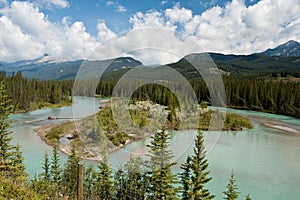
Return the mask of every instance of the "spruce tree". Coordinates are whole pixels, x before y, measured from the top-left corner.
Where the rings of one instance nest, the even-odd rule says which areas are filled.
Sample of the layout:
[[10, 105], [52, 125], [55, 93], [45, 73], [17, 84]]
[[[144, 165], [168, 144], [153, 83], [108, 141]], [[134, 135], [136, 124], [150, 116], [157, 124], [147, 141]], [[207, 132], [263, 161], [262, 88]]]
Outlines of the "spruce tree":
[[188, 156], [186, 162], [187, 163], [182, 164], [181, 168], [183, 171], [180, 175], [180, 180], [182, 187], [181, 193], [182, 193], [181, 199], [184, 200], [190, 200], [192, 197], [192, 190], [191, 171], [191, 158], [192, 157]]
[[61, 176], [62, 170], [60, 164], [60, 158], [58, 154], [57, 146], [54, 146], [52, 154], [53, 152], [51, 163], [50, 174], [51, 172], [51, 178], [52, 182], [56, 183], [58, 184], [61, 180]]
[[239, 194], [237, 185], [235, 184], [236, 180], [235, 180], [233, 171], [232, 171], [229, 182], [226, 187], [228, 189], [222, 193], [226, 195], [225, 196], [223, 199], [228, 200], [234, 200], [238, 199]]
[[97, 192], [98, 198], [105, 200], [109, 200], [112, 199], [113, 195], [113, 187], [112, 172], [110, 166], [108, 162], [107, 154], [105, 152], [102, 161], [101, 160], [98, 167], [99, 169], [99, 171], [97, 175], [97, 186], [96, 184], [97, 190], [96, 188]]
[[64, 193], [68, 196], [72, 198], [75, 198], [76, 196], [77, 187], [78, 175], [78, 164], [80, 161], [80, 159], [77, 154], [75, 150], [75, 149], [74, 145], [71, 150], [71, 155], [69, 156], [64, 168], [61, 181], [64, 188]]
[[122, 168], [120, 167], [114, 174], [114, 188], [115, 190], [113, 199], [116, 200], [126, 200], [127, 194], [127, 176]]
[[252, 200], [251, 196], [249, 194], [247, 195], [245, 200]]
[[42, 177], [45, 181], [49, 181], [50, 179], [50, 164], [49, 157], [47, 152], [45, 152], [43, 160], [42, 168], [43, 170]]
[[149, 155], [150, 159], [149, 162], [150, 174], [149, 172], [150, 178], [150, 183], [149, 188], [148, 199], [158, 199], [162, 200], [171, 199], [178, 199], [177, 194], [178, 188], [174, 185], [178, 183], [176, 175], [171, 170], [172, 166], [176, 165], [176, 163], [170, 161], [173, 157], [172, 152], [168, 149], [169, 147], [170, 134], [164, 130], [160, 130], [162, 131], [157, 131], [155, 135], [151, 137], [152, 139], [151, 143], [147, 146], [149, 149]]
[[191, 158], [191, 165], [192, 173], [191, 180], [193, 185], [192, 186], [192, 199], [199, 200], [213, 199], [215, 195], [211, 195], [209, 191], [205, 186], [212, 178], [208, 176], [210, 172], [208, 169], [209, 164], [206, 158], [206, 154], [205, 150], [203, 132], [199, 131], [198, 132], [197, 136], [195, 140], [194, 154]]
[[6, 173], [11, 170], [11, 161], [12, 151], [14, 147], [14, 146], [10, 144], [11, 140], [12, 140], [11, 133], [12, 132], [7, 129], [9, 128], [11, 124], [11, 120], [9, 119], [9, 115], [11, 112], [11, 108], [10, 101], [7, 94], [3, 81], [1, 81], [0, 84], [0, 172], [5, 173]]
[[92, 165], [89, 165], [86, 169], [84, 175], [84, 195], [86, 199], [92, 199], [96, 198], [95, 193], [95, 186], [97, 178], [97, 175]]
[[20, 147], [19, 145], [15, 145], [13, 150], [11, 159], [12, 171], [13, 169], [12, 174], [15, 180], [20, 181], [25, 181], [27, 177], [27, 175], [25, 171], [24, 157], [22, 156], [22, 152], [20, 151]]

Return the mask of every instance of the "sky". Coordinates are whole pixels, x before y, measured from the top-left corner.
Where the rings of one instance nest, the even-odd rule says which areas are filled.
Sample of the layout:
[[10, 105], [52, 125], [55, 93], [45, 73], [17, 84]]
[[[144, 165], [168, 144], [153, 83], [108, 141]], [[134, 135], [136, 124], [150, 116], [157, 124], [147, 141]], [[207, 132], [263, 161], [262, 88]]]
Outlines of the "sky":
[[71, 60], [95, 58], [95, 51], [103, 58], [125, 55], [131, 56], [147, 63], [157, 64], [172, 62], [188, 53], [199, 52], [217, 52], [227, 54], [248, 54], [256, 52], [260, 52], [291, 40], [300, 41], [300, 0], [205, 0], [174, 1], [170, 0], [80, 0], [40, 0], [22, 1], [0, 0], [0, 62], [12, 62], [22, 60], [34, 59], [48, 54], [55, 58], [61, 58]]

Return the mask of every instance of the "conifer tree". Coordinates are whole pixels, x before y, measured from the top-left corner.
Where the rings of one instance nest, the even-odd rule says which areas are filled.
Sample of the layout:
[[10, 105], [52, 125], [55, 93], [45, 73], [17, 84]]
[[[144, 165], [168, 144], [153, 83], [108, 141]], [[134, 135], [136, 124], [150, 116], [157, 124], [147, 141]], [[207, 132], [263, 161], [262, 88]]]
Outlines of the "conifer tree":
[[64, 168], [61, 181], [64, 188], [64, 193], [68, 195], [69, 197], [74, 198], [76, 197], [77, 186], [78, 174], [78, 164], [80, 161], [80, 159], [77, 154], [75, 150], [75, 149], [74, 145], [71, 150], [71, 155], [69, 156]]
[[180, 180], [182, 187], [181, 193], [182, 193], [181, 199], [184, 200], [190, 200], [192, 197], [192, 190], [191, 171], [191, 158], [192, 157], [188, 156], [186, 162], [187, 163], [182, 164], [181, 168], [183, 171], [180, 175]]
[[97, 175], [97, 186], [96, 184], [97, 190], [97, 194], [99, 198], [104, 200], [108, 200], [112, 199], [113, 195], [113, 187], [112, 172], [110, 166], [108, 162], [107, 154], [105, 152], [102, 161], [101, 160], [98, 167], [99, 169], [99, 171]]
[[127, 177], [123, 169], [120, 167], [114, 174], [114, 188], [115, 190], [113, 199], [116, 200], [126, 200], [127, 190]]
[[223, 199], [228, 200], [234, 200], [238, 199], [239, 194], [237, 185], [235, 184], [236, 180], [235, 180], [233, 171], [232, 171], [229, 182], [226, 187], [228, 189], [222, 193], [226, 195], [225, 196]]
[[147, 199], [158, 199], [162, 200], [171, 199], [177, 199], [177, 193], [178, 189], [175, 185], [178, 181], [176, 175], [171, 171], [171, 167], [177, 163], [171, 162], [173, 156], [172, 152], [168, 149], [169, 147], [170, 134], [164, 130], [160, 130], [162, 131], [157, 131], [155, 135], [151, 137], [152, 139], [151, 143], [147, 146], [149, 149], [149, 155], [150, 159], [149, 163], [150, 173], [150, 180], [149, 191]]
[[25, 181], [27, 177], [27, 175], [25, 171], [24, 157], [22, 156], [22, 152], [20, 151], [20, 147], [19, 145], [15, 145], [13, 150], [11, 160], [11, 166], [13, 171], [12, 172], [14, 179], [18, 181]]
[[0, 85], [0, 171], [3, 172], [8, 172], [10, 169], [11, 163], [12, 149], [15, 147], [9, 143], [12, 141], [11, 135], [11, 131], [7, 130], [11, 124], [11, 120], [9, 120], [9, 115], [11, 112], [11, 107], [9, 98], [8, 98], [4, 83], [1, 80]]
[[95, 197], [95, 186], [97, 178], [97, 175], [92, 165], [89, 165], [86, 169], [84, 175], [84, 195], [86, 199], [94, 199]]
[[211, 195], [209, 191], [205, 186], [212, 178], [208, 176], [210, 172], [208, 169], [209, 164], [206, 158], [206, 154], [205, 150], [203, 132], [199, 131], [198, 132], [197, 136], [195, 140], [194, 154], [191, 158], [191, 165], [192, 173], [191, 180], [193, 185], [192, 188], [192, 199], [200, 200], [213, 199], [215, 195]]
[[58, 184], [61, 180], [61, 176], [62, 170], [60, 164], [60, 158], [58, 154], [57, 146], [54, 146], [52, 154], [53, 152], [51, 163], [50, 174], [51, 172], [51, 179], [53, 182]]
[[49, 157], [47, 152], [45, 152], [43, 160], [42, 168], [43, 170], [42, 177], [45, 181], [49, 181], [50, 179], [50, 164]]

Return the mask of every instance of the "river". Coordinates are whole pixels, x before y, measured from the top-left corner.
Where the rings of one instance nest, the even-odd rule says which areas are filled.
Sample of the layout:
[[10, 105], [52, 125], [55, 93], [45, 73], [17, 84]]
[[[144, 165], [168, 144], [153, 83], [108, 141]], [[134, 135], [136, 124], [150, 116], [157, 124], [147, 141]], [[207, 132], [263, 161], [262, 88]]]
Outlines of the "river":
[[[286, 126], [291, 126], [299, 130], [300, 126], [300, 120], [285, 116], [241, 110], [227, 109], [227, 111], [248, 116], [254, 125], [254, 129], [234, 132], [222, 132], [220, 137], [217, 143], [213, 149], [207, 156], [210, 166], [212, 180], [208, 186], [212, 193], [216, 195], [216, 199], [222, 199], [231, 171], [234, 170], [236, 177], [241, 199], [243, 199], [249, 192], [253, 199], [264, 200], [269, 200], [298, 199], [300, 195], [299, 185], [300, 181], [300, 136], [296, 134], [291, 134], [282, 130], [278, 130], [264, 126], [262, 123], [279, 123]], [[13, 144], [21, 144], [21, 149], [25, 158], [26, 169], [31, 177], [41, 172], [41, 163], [45, 152], [51, 153], [52, 148], [45, 144], [34, 131], [34, 128], [44, 125], [55, 123], [61, 123], [61, 121], [53, 120], [37, 121], [52, 116], [63, 118], [68, 118], [73, 117], [75, 112], [77, 117], [85, 117], [97, 112], [100, 103], [98, 99], [90, 98], [76, 98], [75, 101], [77, 106], [47, 109], [43, 109], [27, 113], [10, 115], [14, 122], [12, 128]], [[184, 162], [186, 155], [192, 152], [193, 142], [197, 131], [188, 130], [186, 131], [172, 131], [171, 148], [175, 155], [176, 161], [180, 163]], [[124, 148], [113, 153], [110, 157], [110, 163], [114, 169], [128, 159], [130, 154], [144, 155], [147, 150], [145, 146], [149, 143], [150, 139], [144, 139], [130, 144]], [[61, 154], [62, 163], [66, 160], [66, 156]], [[179, 171], [179, 164], [174, 170]]]

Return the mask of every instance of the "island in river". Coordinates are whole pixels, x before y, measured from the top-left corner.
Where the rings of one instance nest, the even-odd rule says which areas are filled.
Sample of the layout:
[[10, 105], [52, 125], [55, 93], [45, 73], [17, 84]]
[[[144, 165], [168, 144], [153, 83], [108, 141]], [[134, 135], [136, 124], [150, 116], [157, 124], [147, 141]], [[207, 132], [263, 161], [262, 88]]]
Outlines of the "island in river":
[[[101, 160], [101, 156], [104, 150], [108, 153], [111, 153], [134, 141], [149, 137], [157, 130], [161, 128], [161, 123], [166, 129], [185, 130], [189, 129], [208, 130], [221, 130], [225, 131], [232, 130], [236, 131], [246, 129], [251, 129], [252, 125], [249, 119], [239, 115], [230, 113], [224, 113], [217, 110], [211, 110], [206, 107], [199, 107], [193, 112], [182, 111], [176, 110], [176, 120], [170, 120], [170, 111], [167, 107], [148, 101], [137, 101], [127, 106], [126, 109], [130, 114], [132, 123], [126, 127], [120, 127], [114, 118], [115, 114], [112, 109], [111, 102], [102, 107], [97, 114], [81, 119], [54, 125], [43, 126], [35, 129], [38, 134], [48, 145], [57, 146], [64, 153], [70, 155], [72, 147], [76, 147], [78, 154], [82, 159], [91, 160]], [[211, 118], [217, 118], [222, 119], [222, 126], [211, 123]], [[169, 120], [164, 120], [169, 118]]]

